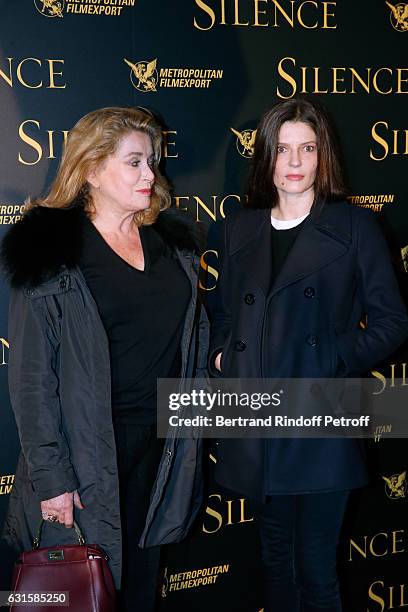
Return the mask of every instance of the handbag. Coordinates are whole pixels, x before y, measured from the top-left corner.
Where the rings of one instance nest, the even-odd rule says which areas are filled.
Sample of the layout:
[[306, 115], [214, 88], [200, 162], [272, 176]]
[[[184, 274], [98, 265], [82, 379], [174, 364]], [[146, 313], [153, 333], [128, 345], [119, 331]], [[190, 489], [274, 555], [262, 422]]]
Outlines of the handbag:
[[[10, 604], [10, 612], [49, 612], [53, 610], [63, 610], [62, 602], [70, 612], [116, 612], [116, 596], [114, 582], [107, 561], [107, 556], [98, 545], [87, 545], [78, 525], [74, 520], [74, 526], [78, 539], [79, 544], [69, 545], [58, 545], [51, 547], [40, 548], [40, 543], [43, 520], [40, 520], [32, 550], [21, 553], [14, 567], [12, 582], [12, 591], [19, 591], [12, 596], [15, 602]], [[29, 599], [36, 602], [31, 606], [27, 603], [29, 596], [33, 597], [37, 592], [48, 593], [48, 601]], [[25, 603], [18, 599], [23, 596], [21, 592], [25, 593]], [[66, 595], [59, 595], [57, 600], [56, 592], [66, 592]], [[53, 606], [50, 602], [59, 602], [58, 606]], [[65, 604], [69, 596], [69, 605]]]

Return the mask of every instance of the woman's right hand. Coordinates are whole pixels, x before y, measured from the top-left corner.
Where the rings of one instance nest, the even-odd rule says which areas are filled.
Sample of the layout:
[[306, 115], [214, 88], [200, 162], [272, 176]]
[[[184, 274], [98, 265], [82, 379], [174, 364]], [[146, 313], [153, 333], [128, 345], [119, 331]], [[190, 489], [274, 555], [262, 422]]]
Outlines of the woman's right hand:
[[66, 492], [56, 497], [47, 500], [41, 501], [41, 512], [46, 521], [45, 515], [56, 517], [55, 521], [65, 525], [68, 529], [73, 527], [73, 509], [74, 505], [79, 509], [85, 509], [80, 499], [78, 492], [74, 491], [75, 492]]
[[221, 362], [222, 352], [218, 353], [215, 359], [214, 364], [216, 369], [221, 372]]

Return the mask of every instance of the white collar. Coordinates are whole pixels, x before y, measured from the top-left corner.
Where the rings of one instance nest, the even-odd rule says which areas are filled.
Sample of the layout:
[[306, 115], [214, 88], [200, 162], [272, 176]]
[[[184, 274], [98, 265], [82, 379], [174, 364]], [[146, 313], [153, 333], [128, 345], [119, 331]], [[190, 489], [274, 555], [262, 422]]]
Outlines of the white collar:
[[306, 212], [306, 214], [300, 217], [295, 219], [285, 220], [279, 220], [275, 218], [274, 218], [271, 213], [271, 221], [272, 225], [275, 229], [280, 230], [290, 229], [297, 226], [298, 225], [310, 214]]

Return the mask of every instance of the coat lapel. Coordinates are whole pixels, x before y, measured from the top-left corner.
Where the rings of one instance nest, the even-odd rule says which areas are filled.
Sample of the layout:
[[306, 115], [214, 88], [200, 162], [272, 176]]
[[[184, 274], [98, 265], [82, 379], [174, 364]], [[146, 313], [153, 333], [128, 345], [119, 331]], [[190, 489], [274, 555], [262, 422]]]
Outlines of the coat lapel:
[[237, 252], [238, 263], [243, 273], [258, 285], [266, 296], [268, 292], [272, 275], [271, 229], [269, 210], [254, 210], [253, 215], [243, 216], [240, 221], [234, 229], [231, 245], [231, 253]]
[[271, 297], [285, 287], [304, 278], [318, 271], [345, 254], [348, 250], [351, 238], [339, 228], [332, 225], [330, 211], [327, 215], [325, 208], [322, 214], [317, 220], [311, 216], [306, 220], [305, 224], [293, 245], [278, 275], [275, 279], [270, 292]]
[[231, 236], [230, 253], [236, 255], [243, 274], [256, 282], [265, 294], [274, 295], [283, 288], [321, 269], [346, 253], [351, 242], [350, 218], [343, 215], [338, 215], [337, 204], [326, 204], [319, 213], [312, 213], [307, 219], [284, 263], [281, 270], [270, 288], [270, 280], [273, 276], [272, 262], [270, 210], [262, 209], [247, 211], [238, 217], [238, 221], [234, 225]]

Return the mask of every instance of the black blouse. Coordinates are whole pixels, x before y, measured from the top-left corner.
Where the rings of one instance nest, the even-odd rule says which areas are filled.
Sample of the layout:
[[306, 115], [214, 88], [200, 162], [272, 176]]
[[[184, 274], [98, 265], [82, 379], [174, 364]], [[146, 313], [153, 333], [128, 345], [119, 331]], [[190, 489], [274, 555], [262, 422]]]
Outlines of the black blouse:
[[156, 379], [160, 377], [178, 377], [180, 373], [181, 359], [180, 345], [186, 309], [191, 296], [190, 282], [178, 262], [152, 225], [139, 228], [145, 262], [145, 271], [137, 270], [118, 255], [108, 244], [92, 223], [85, 217], [83, 231], [83, 243], [80, 267], [96, 303], [109, 340], [111, 365], [112, 407], [114, 419], [125, 423], [152, 424], [156, 421]]

